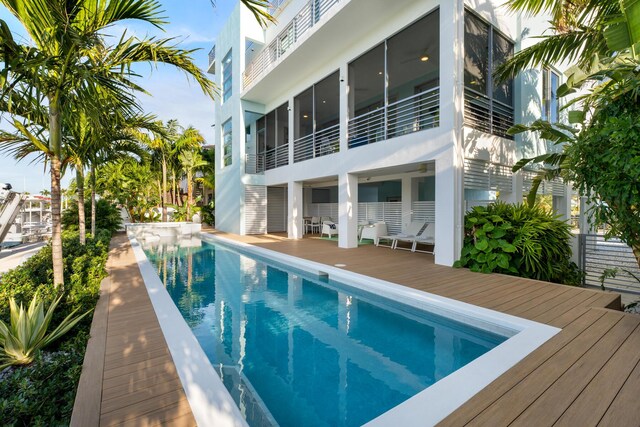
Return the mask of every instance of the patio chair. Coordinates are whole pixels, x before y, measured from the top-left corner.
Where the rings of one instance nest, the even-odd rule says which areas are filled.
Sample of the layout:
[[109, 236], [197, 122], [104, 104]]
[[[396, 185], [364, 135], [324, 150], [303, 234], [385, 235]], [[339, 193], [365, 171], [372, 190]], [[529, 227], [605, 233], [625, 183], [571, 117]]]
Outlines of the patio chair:
[[319, 217], [312, 217], [310, 222], [306, 224], [306, 232], [316, 233], [320, 233], [321, 222]]
[[369, 239], [373, 240], [375, 245], [377, 246], [379, 242], [379, 238], [388, 234], [387, 227], [385, 222], [378, 222], [373, 224], [364, 226], [361, 231], [360, 238], [360, 243], [364, 239]]
[[385, 240], [392, 242], [389, 246], [393, 249], [395, 249], [397, 245], [397, 238], [402, 237], [406, 238], [409, 237], [414, 237], [420, 233], [426, 226], [425, 222], [416, 221], [412, 221], [407, 228], [400, 233], [393, 235], [387, 235], [379, 236], [377, 246], [381, 246], [380, 241]]
[[335, 223], [331, 221], [324, 221], [322, 225], [322, 227], [321, 238], [325, 233], [331, 239], [334, 235], [338, 235], [338, 224]]
[[[397, 242], [407, 242], [412, 244], [410, 251], [415, 252], [434, 253], [434, 250], [430, 251], [423, 250], [417, 251], [417, 244], [426, 245], [431, 245], [435, 250], [435, 225], [432, 223], [428, 223], [424, 229], [415, 236], [411, 237], [397, 237]], [[395, 248], [398, 248], [396, 243]]]

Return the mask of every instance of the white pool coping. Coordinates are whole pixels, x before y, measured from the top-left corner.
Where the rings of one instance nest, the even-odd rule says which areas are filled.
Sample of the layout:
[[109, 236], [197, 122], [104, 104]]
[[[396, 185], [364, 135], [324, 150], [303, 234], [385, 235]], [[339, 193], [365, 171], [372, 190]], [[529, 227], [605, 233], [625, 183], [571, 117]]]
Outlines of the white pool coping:
[[[503, 343], [414, 396], [369, 422], [366, 426], [427, 426], [437, 424], [497, 378], [560, 331], [561, 329], [421, 291], [331, 266], [303, 259], [219, 236], [201, 233], [200, 237], [203, 241], [218, 242], [253, 253], [310, 273], [326, 275], [330, 278], [381, 296], [489, 331], [511, 337]], [[247, 426], [235, 403], [211, 365], [200, 345], [175, 305], [135, 237], [130, 235], [130, 241], [162, 329], [196, 420], [199, 426]]]

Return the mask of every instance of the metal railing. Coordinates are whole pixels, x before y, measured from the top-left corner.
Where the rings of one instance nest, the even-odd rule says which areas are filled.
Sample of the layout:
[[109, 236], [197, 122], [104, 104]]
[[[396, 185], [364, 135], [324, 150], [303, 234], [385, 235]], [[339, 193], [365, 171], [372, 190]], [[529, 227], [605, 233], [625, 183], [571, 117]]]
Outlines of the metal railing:
[[348, 123], [348, 147], [352, 148], [377, 142], [415, 132], [439, 126], [439, 87], [435, 87], [412, 96], [395, 102], [375, 110], [350, 119]]
[[514, 125], [514, 108], [490, 98], [486, 95], [469, 88], [465, 87], [464, 96], [464, 102], [465, 124], [477, 130], [502, 137], [508, 139], [513, 139], [513, 136], [507, 134], [507, 130]]
[[215, 43], [209, 52], [208, 55], [209, 62], [208, 67], [208, 68], [210, 72], [214, 72], [216, 70], [211, 71], [211, 68], [212, 66], [215, 62], [215, 54], [216, 48]]
[[265, 170], [265, 157], [264, 152], [260, 154], [246, 154], [245, 169], [245, 173], [250, 174], [262, 174]]
[[259, 52], [251, 63], [247, 65], [243, 73], [243, 86], [245, 88], [258, 78], [269, 66], [275, 62], [285, 53], [312, 27], [318, 23], [321, 19], [339, 0], [310, 0], [292, 20], [278, 35], [273, 41], [260, 52]]
[[335, 153], [339, 151], [339, 124], [337, 124], [327, 128], [298, 139], [294, 141], [294, 162], [298, 162]]
[[579, 241], [581, 269], [585, 272], [584, 285], [597, 286], [601, 285], [600, 279], [604, 271], [616, 269], [615, 277], [609, 277], [604, 280], [604, 285], [608, 289], [640, 293], [640, 283], [633, 275], [640, 279], [640, 270], [630, 247], [618, 239], [613, 238], [606, 240], [603, 235], [595, 234], [579, 234]]
[[285, 144], [266, 151], [264, 154], [264, 158], [265, 170], [268, 170], [283, 166], [289, 165], [288, 152], [289, 148], [289, 144]]

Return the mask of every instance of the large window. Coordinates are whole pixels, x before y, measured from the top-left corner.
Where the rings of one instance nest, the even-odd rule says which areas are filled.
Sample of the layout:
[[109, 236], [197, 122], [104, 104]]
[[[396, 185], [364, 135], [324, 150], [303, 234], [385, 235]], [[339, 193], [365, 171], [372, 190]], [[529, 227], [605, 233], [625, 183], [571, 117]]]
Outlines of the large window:
[[232, 51], [231, 48], [224, 58], [222, 64], [222, 86], [223, 102], [225, 102], [231, 97], [232, 93]]
[[222, 126], [223, 158], [224, 166], [228, 166], [232, 164], [232, 122], [229, 118]]
[[402, 135], [438, 125], [439, 93], [439, 11], [435, 10], [383, 42], [353, 61], [349, 65], [349, 147], [351, 148]]
[[[256, 134], [256, 168], [257, 172], [261, 172], [265, 169], [271, 169], [288, 164], [289, 122], [288, 104], [286, 103], [264, 115], [259, 117], [255, 120]], [[251, 123], [249, 127], [253, 126]]]
[[339, 151], [339, 89], [340, 81], [339, 72], [336, 71], [324, 79], [309, 88], [294, 98], [294, 161], [301, 161], [333, 153]]
[[557, 93], [560, 78], [559, 74], [549, 69], [543, 69], [542, 78], [542, 92], [543, 96], [542, 109], [542, 118], [548, 122], [555, 123], [559, 121], [559, 109]]
[[512, 139], [506, 132], [514, 124], [513, 103], [513, 80], [501, 81], [493, 77], [493, 72], [502, 64], [513, 56], [513, 43], [482, 19], [465, 9], [465, 26], [464, 43], [465, 50], [464, 65], [465, 99], [465, 124], [481, 131]]

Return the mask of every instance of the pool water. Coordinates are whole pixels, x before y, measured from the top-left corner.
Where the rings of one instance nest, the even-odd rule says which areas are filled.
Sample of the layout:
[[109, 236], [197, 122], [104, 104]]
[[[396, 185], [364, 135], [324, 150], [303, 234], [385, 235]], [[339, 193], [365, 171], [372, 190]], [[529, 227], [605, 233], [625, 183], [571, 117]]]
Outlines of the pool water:
[[250, 425], [313, 426], [356, 426], [368, 422], [502, 343], [507, 338], [366, 293], [346, 285], [286, 267], [272, 261], [239, 252], [226, 246], [198, 241], [185, 247], [164, 243], [143, 246], [148, 257], [186, 321]]

